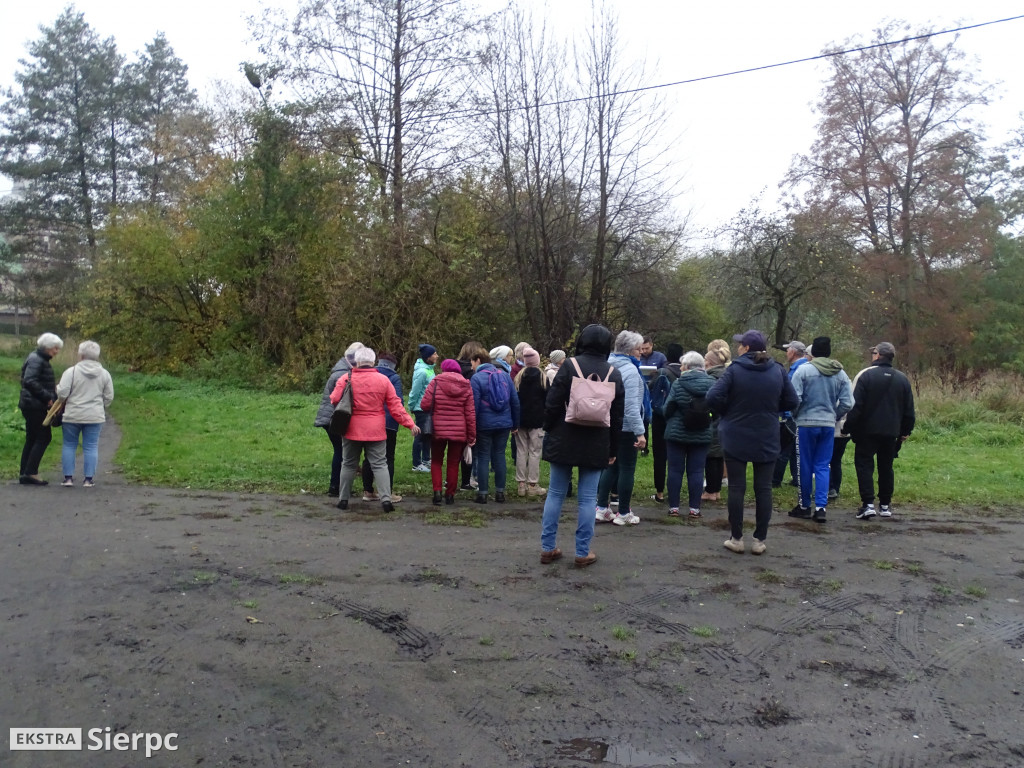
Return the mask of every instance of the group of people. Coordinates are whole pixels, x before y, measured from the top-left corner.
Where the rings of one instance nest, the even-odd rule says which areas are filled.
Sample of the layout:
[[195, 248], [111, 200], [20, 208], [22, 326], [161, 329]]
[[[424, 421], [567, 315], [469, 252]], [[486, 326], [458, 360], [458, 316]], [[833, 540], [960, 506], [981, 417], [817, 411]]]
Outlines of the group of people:
[[[444, 359], [436, 372], [439, 355], [434, 345], [420, 343], [405, 411], [402, 382], [395, 370], [397, 359], [392, 353], [377, 354], [359, 342], [353, 343], [333, 368], [326, 384], [314, 425], [326, 429], [334, 450], [328, 494], [338, 496], [338, 508], [347, 509], [360, 456], [364, 456], [362, 470], [363, 500], [380, 502], [387, 512], [402, 498], [393, 492], [396, 432], [400, 424], [413, 432], [412, 471], [431, 473], [434, 505], [453, 504], [457, 491], [473, 491], [475, 503], [486, 504], [491, 496], [490, 477], [494, 476], [493, 501], [505, 503], [508, 469], [505, 455], [511, 438], [519, 496], [543, 497], [547, 490], [539, 485], [545, 401], [549, 386], [566, 354], [558, 349], [550, 353], [548, 366], [542, 370], [540, 353], [523, 341], [514, 348], [503, 345], [487, 350], [478, 340], [465, 343], [456, 358]], [[347, 386], [352, 386], [354, 414], [343, 436], [330, 431], [331, 418]]]
[[[101, 348], [94, 340], [83, 341], [78, 348], [78, 362], [64, 370], [58, 383], [51, 362], [63, 350], [64, 340], [52, 333], [44, 333], [37, 339], [36, 348], [27, 357], [22, 366], [19, 406], [25, 421], [25, 441], [21, 457], [19, 480], [21, 485], [44, 486], [49, 482], [40, 476], [40, 465], [52, 438], [52, 427], [60, 426], [62, 430], [62, 487], [73, 487], [78, 446], [81, 441], [83, 457], [83, 487], [94, 487], [97, 469], [99, 440], [106, 418], [106, 411], [115, 396], [111, 375], [99, 362]], [[48, 415], [56, 403], [58, 413]]]
[[[788, 372], [768, 354], [766, 338], [760, 331], [752, 330], [734, 337], [737, 355], [731, 362], [727, 343], [715, 339], [703, 357], [697, 351], [681, 354], [678, 372], [666, 367], [651, 383], [655, 404], [654, 434], [656, 499], [661, 493], [665, 473], [658, 470], [662, 455], [667, 462], [669, 515], [678, 515], [681, 478], [686, 471], [690, 517], [700, 517], [700, 501], [718, 498], [723, 478], [713, 451], [722, 457], [730, 482], [727, 502], [731, 535], [724, 547], [740, 554], [745, 550], [742, 529], [747, 462], [752, 464], [755, 506], [754, 554], [763, 554], [772, 507], [772, 487], [780, 484], [791, 455], [795, 456], [794, 484], [799, 486], [799, 499], [789, 516], [826, 523], [828, 502], [839, 495], [842, 456], [851, 437], [856, 445], [854, 461], [862, 504], [856, 518], [892, 517], [891, 500], [894, 487], [893, 459], [913, 429], [915, 417], [912, 388], [906, 376], [891, 367], [896, 351], [889, 341], [871, 347], [872, 363], [851, 381], [840, 363], [831, 357], [831, 340], [825, 336], [815, 338], [810, 348], [796, 340], [783, 345], [789, 366]], [[874, 507], [876, 461], [878, 477], [878, 512]], [[604, 512], [599, 505], [595, 515], [600, 521]], [[676, 375], [666, 392], [664, 381]]]

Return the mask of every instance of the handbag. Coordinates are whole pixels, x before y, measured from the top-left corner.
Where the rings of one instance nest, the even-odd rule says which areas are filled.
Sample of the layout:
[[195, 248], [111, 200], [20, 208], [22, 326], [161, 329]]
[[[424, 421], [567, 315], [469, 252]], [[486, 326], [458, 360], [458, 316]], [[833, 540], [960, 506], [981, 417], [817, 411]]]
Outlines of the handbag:
[[73, 390], [74, 380], [76, 372], [73, 367], [72, 380], [68, 395], [64, 398], [58, 398], [50, 407], [42, 423], [43, 427], [52, 427], [61, 426], [63, 414], [67, 401]]
[[349, 427], [354, 409], [352, 379], [351, 374], [349, 374], [340, 398], [332, 414], [330, 422], [328, 426], [328, 431], [334, 436], [343, 438]]
[[52, 427], [61, 426], [62, 422], [62, 416], [66, 402], [66, 398], [57, 400], [51, 405], [44, 418], [42, 424], [45, 427]]
[[[424, 415], [422, 418], [422, 423], [420, 429], [422, 435], [429, 436], [433, 435], [434, 431], [434, 426], [432, 413], [433, 411], [433, 405], [437, 402], [432, 399], [432, 406], [431, 410], [420, 410]], [[436, 384], [431, 382], [434, 386], [434, 397], [436, 397]]]
[[473, 461], [473, 451], [471, 446], [467, 445], [465, 446], [462, 456], [462, 462], [468, 465], [472, 465]]
[[609, 427], [611, 406], [616, 394], [615, 383], [609, 379], [614, 366], [609, 365], [609, 370], [603, 380], [596, 374], [591, 374], [588, 378], [584, 376], [575, 358], [569, 358], [577, 374], [571, 381], [569, 396], [565, 419], [566, 423], [592, 427]]

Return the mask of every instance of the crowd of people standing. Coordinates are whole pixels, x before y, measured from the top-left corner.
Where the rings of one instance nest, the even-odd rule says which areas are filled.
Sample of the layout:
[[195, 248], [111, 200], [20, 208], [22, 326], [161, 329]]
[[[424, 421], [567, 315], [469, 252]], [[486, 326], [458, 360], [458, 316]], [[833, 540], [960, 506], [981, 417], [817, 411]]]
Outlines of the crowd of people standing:
[[[589, 545], [597, 522], [628, 526], [642, 522], [631, 508], [638, 455], [653, 447], [655, 501], [673, 517], [702, 518], [702, 503], [719, 500], [726, 487], [730, 537], [724, 547], [739, 554], [747, 550], [742, 531], [748, 464], [753, 477], [754, 525], [751, 553], [764, 553], [774, 497], [789, 465], [800, 498], [789, 516], [826, 523], [828, 503], [840, 495], [842, 457], [851, 438], [857, 446], [854, 460], [862, 504], [856, 517], [891, 516], [892, 461], [914, 426], [913, 394], [905, 376], [891, 367], [896, 348], [884, 341], [871, 348], [872, 363], [852, 380], [831, 355], [831, 339], [818, 336], [809, 347], [796, 339], [783, 345], [786, 366], [769, 355], [766, 335], [753, 329], [733, 337], [734, 347], [721, 338], [710, 341], [703, 353], [670, 343], [665, 353], [655, 350], [652, 338], [627, 329], [615, 335], [602, 325], [590, 325], [580, 333], [573, 355], [552, 349], [545, 365], [540, 352], [527, 342], [488, 348], [478, 341], [466, 341], [456, 357], [440, 361], [435, 345], [419, 344], [406, 406], [395, 355], [352, 343], [330, 373], [315, 424], [326, 429], [334, 451], [328, 492], [338, 497], [338, 508], [347, 509], [359, 459], [363, 455], [363, 499], [392, 510], [401, 497], [393, 493], [396, 435], [400, 424], [413, 432], [411, 471], [430, 473], [434, 505], [453, 504], [459, 491], [471, 492], [474, 503], [505, 502], [509, 477], [506, 455], [511, 450], [517, 496], [544, 499], [541, 561], [546, 564], [562, 557], [555, 541], [561, 508], [576, 484], [578, 515], [574, 561], [582, 567], [597, 560]], [[573, 420], [577, 381], [607, 387], [604, 421], [594, 424]], [[331, 431], [332, 414], [347, 386], [352, 386], [354, 414], [345, 434]], [[540, 486], [542, 459], [550, 464], [549, 488]], [[879, 509], [874, 508], [877, 461]]]

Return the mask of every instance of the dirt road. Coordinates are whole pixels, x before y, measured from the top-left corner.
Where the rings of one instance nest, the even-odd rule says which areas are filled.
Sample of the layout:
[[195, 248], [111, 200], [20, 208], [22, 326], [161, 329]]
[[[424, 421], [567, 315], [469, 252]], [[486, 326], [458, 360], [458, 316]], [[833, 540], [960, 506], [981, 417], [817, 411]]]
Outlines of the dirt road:
[[[593, 546], [601, 561], [586, 570], [539, 564], [539, 504], [440, 507], [407, 498], [391, 516], [356, 501], [348, 513], [338, 512], [326, 497], [272, 497], [133, 487], [112, 473], [92, 488], [0, 486], [0, 557], [3, 631], [1, 727], [96, 729], [101, 749], [4, 752], [4, 766], [311, 766], [738, 766], [1019, 767], [1024, 761], [1024, 537], [1019, 515], [998, 518], [899, 508], [893, 521], [858, 523], [850, 503], [838, 505], [825, 527], [776, 516], [763, 557], [726, 552], [723, 504], [710, 506], [702, 523], [668, 521], [653, 507], [634, 509], [644, 521], [636, 527], [600, 526]], [[159, 734], [162, 746], [147, 759], [143, 751], [114, 749], [119, 734]], [[565, 517], [559, 543], [569, 551], [573, 523]]]

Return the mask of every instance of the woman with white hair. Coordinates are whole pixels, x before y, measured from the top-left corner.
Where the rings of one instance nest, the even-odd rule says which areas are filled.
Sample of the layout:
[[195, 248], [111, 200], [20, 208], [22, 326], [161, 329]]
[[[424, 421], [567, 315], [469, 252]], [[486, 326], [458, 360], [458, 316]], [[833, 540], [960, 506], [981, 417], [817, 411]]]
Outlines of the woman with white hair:
[[331, 402], [330, 398], [337, 382], [341, 376], [350, 372], [355, 365], [355, 353], [365, 346], [359, 341], [350, 344], [342, 358], [337, 361], [330, 372], [323, 391], [321, 401], [314, 422], [314, 427], [323, 428], [332, 445], [333, 451], [329, 484], [327, 495], [337, 497], [339, 492], [340, 475], [343, 453], [343, 438], [332, 434], [328, 428], [334, 411], [334, 406]]
[[689, 517], [700, 518], [705, 463], [712, 438], [712, 422], [709, 410], [704, 403], [704, 397], [715, 381], [706, 373], [704, 356], [694, 350], [681, 356], [681, 375], [673, 382], [663, 408], [665, 420], [665, 442], [667, 461], [667, 487], [670, 516], [679, 516], [682, 479], [684, 471], [687, 477]]
[[[634, 357], [643, 342], [643, 335], [625, 329], [616, 337], [613, 351], [607, 359], [620, 373], [625, 392], [624, 415], [621, 432], [616, 438], [616, 461], [603, 471], [599, 486], [595, 518], [597, 522], [611, 522], [617, 525], [637, 525], [640, 521], [639, 517], [633, 514], [630, 507], [637, 457], [637, 450], [646, 447], [645, 427], [643, 420], [644, 391], [646, 387]], [[619, 509], [618, 513], [613, 513], [608, 507], [609, 496], [613, 488], [617, 488]]]
[[37, 339], [37, 348], [29, 354], [22, 366], [19, 406], [25, 420], [26, 437], [21, 459], [19, 482], [24, 485], [47, 485], [47, 481], [41, 479], [38, 473], [41, 460], [52, 438], [51, 427], [42, 425], [47, 412], [57, 398], [54, 373], [50, 362], [62, 349], [63, 341], [53, 333], [44, 333]]
[[72, 487], [78, 444], [81, 437], [83, 457], [83, 487], [93, 487], [98, 461], [98, 444], [103, 425], [106, 419], [106, 411], [115, 396], [111, 376], [98, 361], [100, 354], [100, 345], [94, 341], [88, 340], [80, 344], [78, 350], [79, 363], [64, 371], [56, 390], [58, 396], [65, 399], [62, 431], [63, 439], [62, 454], [63, 486]]
[[369, 461], [384, 513], [394, 511], [391, 495], [391, 480], [386, 458], [386, 431], [385, 408], [398, 423], [407, 428], [417, 437], [421, 431], [406, 411], [390, 380], [374, 368], [376, 353], [367, 346], [355, 351], [355, 369], [340, 377], [330, 396], [330, 402], [335, 405], [339, 402], [346, 387], [352, 387], [353, 412], [344, 436], [342, 469], [340, 473], [338, 510], [348, 510], [352, 481], [359, 469], [361, 456], [364, 452]]

